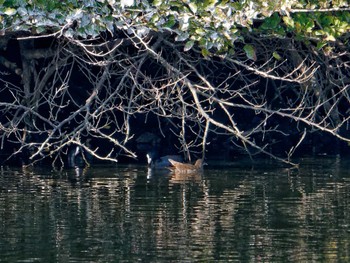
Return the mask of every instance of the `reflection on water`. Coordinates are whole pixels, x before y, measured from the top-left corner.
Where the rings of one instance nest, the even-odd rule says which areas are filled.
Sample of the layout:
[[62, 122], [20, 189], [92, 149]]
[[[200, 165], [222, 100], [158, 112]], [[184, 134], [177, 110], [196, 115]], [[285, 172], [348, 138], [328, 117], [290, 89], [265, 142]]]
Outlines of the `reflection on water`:
[[302, 160], [299, 170], [290, 170], [265, 161], [252, 166], [235, 163], [223, 169], [211, 166], [201, 174], [194, 174], [189, 177], [169, 173], [165, 170], [153, 171], [140, 166], [105, 167], [76, 170], [55, 171], [46, 169], [17, 169], [2, 167], [0, 173], [0, 262], [172, 262], [176, 261], [187, 262], [239, 261], [252, 262], [350, 262], [350, 188], [349, 163], [335, 158]]

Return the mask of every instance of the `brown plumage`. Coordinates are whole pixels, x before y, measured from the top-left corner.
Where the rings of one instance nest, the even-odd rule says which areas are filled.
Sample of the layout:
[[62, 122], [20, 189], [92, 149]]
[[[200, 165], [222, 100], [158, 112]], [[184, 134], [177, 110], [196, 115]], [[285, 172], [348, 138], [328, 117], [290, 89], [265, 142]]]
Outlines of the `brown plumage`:
[[178, 173], [188, 174], [189, 173], [197, 173], [203, 170], [203, 161], [202, 159], [198, 159], [195, 163], [196, 164], [184, 163], [178, 162], [171, 159], [169, 159], [169, 161], [172, 165], [171, 169]]

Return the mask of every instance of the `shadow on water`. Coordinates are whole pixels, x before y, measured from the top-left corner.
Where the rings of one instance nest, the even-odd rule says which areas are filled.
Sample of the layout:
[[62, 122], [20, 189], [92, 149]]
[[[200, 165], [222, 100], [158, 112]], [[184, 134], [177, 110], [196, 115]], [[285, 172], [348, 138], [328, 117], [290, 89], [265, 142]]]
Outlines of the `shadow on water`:
[[44, 168], [18, 169], [2, 167], [0, 171], [0, 262], [177, 262], [225, 262], [229, 261], [260, 262], [350, 262], [350, 162], [337, 158], [302, 159], [299, 171], [277, 166], [272, 162], [264, 160], [251, 165], [245, 165], [241, 162], [227, 164], [223, 170], [219, 164], [210, 166], [201, 174], [182, 175], [172, 174], [165, 170], [150, 170], [142, 166], [116, 166], [56, 171]]

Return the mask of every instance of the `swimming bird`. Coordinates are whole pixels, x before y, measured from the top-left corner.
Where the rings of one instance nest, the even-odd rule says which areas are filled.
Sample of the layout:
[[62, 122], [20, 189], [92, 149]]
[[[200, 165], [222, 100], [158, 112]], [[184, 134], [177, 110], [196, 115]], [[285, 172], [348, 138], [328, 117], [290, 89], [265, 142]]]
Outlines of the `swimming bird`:
[[178, 155], [168, 155], [157, 158], [155, 154], [153, 153], [147, 153], [146, 158], [147, 156], [147, 160], [149, 167], [154, 168], [166, 168], [171, 166], [169, 159], [175, 160], [180, 162], [181, 161], [183, 160], [182, 156]]
[[81, 156], [81, 147], [77, 145], [75, 145], [69, 150], [68, 155], [68, 167], [76, 167], [80, 165], [81, 165], [82, 161]]
[[186, 174], [197, 173], [202, 171], [203, 170], [203, 166], [204, 164], [202, 159], [198, 159], [195, 163], [196, 164], [184, 163], [180, 162], [170, 159], [169, 158], [169, 162], [173, 165], [172, 166], [170, 169], [174, 170], [177, 173]]
[[77, 145], [73, 145], [69, 151], [68, 154], [68, 167], [73, 168], [79, 167], [83, 167], [87, 165], [91, 164], [93, 158], [91, 154], [85, 151], [82, 146]]

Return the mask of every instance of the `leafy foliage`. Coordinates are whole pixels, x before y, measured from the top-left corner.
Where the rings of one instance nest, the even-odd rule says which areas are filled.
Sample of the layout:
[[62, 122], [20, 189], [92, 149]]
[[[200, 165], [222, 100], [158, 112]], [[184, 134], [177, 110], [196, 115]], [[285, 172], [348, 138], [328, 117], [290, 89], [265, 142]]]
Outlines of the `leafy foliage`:
[[[113, 34], [118, 30], [124, 29], [130, 32], [147, 32], [151, 30], [176, 34], [176, 41], [182, 41], [186, 43], [184, 49], [188, 51], [197, 43], [205, 54], [212, 52], [226, 53], [235, 47], [235, 42], [244, 42], [244, 38], [248, 35], [254, 33], [267, 36], [274, 35], [285, 37], [288, 33], [306, 41], [313, 40], [317, 43], [334, 41], [350, 32], [350, 18], [349, 5], [346, 0], [328, 1], [307, 1], [303, 0], [295, 1], [263, 1], [257, 0], [243, 1], [211, 0], [200, 1], [194, 0], [161, 0], [145, 1], [85, 0], [81, 1], [73, 0], [56, 1], [50, 0], [0, 0], [0, 27], [4, 32], [21, 31], [29, 31], [35, 34], [42, 34], [58, 32], [70, 38], [94, 38], [107, 31]], [[329, 11], [325, 12], [328, 7]]]

